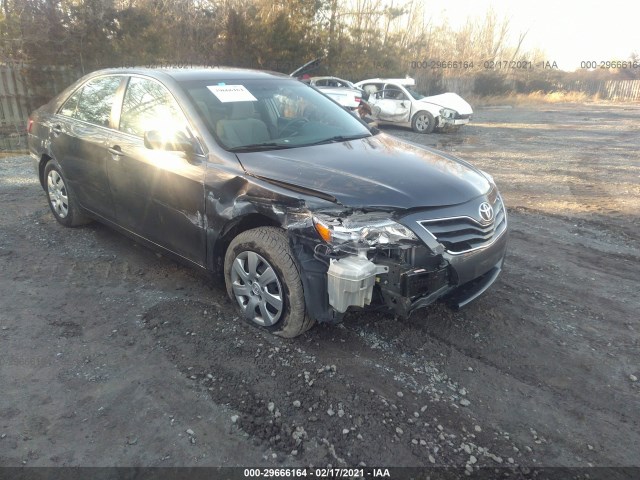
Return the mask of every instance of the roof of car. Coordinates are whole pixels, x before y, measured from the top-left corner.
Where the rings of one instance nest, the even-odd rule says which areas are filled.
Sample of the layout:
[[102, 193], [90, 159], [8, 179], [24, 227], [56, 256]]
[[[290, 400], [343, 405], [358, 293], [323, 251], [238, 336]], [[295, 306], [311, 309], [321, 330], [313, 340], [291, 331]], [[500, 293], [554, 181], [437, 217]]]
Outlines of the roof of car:
[[140, 67], [107, 69], [94, 72], [94, 74], [141, 74], [159, 78], [165, 75], [169, 76], [178, 81], [201, 80], [215, 79], [215, 80], [238, 79], [250, 79], [287, 78], [292, 79], [287, 75], [279, 72], [225, 67], [211, 67], [189, 66], [184, 68], [174, 67], [160, 67], [156, 68]]

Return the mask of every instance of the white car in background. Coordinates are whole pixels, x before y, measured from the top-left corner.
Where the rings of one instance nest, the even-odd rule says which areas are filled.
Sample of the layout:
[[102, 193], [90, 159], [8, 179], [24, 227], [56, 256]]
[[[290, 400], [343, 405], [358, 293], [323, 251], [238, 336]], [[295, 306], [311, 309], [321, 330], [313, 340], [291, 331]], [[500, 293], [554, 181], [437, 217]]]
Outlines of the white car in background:
[[353, 110], [359, 106], [364, 94], [363, 90], [358, 88], [352, 83], [346, 80], [330, 76], [324, 76], [320, 77], [313, 77], [309, 78], [310, 85], [314, 86], [323, 93], [331, 98], [341, 105]]
[[418, 93], [411, 88], [416, 84], [412, 78], [398, 79], [383, 79], [377, 78], [358, 82], [354, 85], [369, 94], [368, 102], [372, 109], [372, 116], [380, 125], [391, 124], [411, 127], [417, 133], [431, 133], [435, 128], [444, 130], [456, 129], [465, 124], [469, 123], [473, 111], [470, 105], [456, 93], [447, 93], [427, 97]]

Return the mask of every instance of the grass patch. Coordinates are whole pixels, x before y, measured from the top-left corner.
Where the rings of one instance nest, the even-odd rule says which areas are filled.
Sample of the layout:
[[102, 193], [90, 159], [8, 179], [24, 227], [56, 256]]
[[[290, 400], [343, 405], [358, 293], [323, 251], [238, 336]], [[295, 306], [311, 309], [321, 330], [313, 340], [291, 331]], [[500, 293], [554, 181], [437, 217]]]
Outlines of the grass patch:
[[548, 93], [537, 91], [527, 94], [515, 93], [511, 93], [503, 95], [485, 96], [470, 95], [464, 97], [472, 105], [480, 107], [485, 106], [512, 105], [528, 105], [572, 103], [627, 104], [639, 105], [640, 101], [636, 100], [619, 100], [603, 99], [598, 95], [590, 95], [583, 92], [571, 91], [560, 91]]

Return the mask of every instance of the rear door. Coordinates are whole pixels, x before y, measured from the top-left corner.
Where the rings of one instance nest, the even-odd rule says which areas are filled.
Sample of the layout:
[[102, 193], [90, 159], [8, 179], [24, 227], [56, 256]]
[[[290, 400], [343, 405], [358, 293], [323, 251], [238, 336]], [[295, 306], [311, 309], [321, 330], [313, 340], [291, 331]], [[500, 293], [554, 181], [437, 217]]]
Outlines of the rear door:
[[54, 158], [58, 161], [69, 184], [82, 207], [113, 221], [115, 214], [107, 174], [107, 142], [111, 133], [112, 109], [117, 90], [123, 80], [123, 76], [113, 75], [91, 79], [74, 92], [53, 117], [51, 125], [51, 151]]
[[197, 143], [193, 140], [196, 153], [189, 155], [184, 152], [152, 149], [145, 146], [144, 139], [145, 132], [152, 131], [169, 138], [178, 132], [185, 137], [192, 138], [186, 118], [173, 96], [159, 81], [146, 77], [131, 76], [124, 92], [117, 128], [109, 139], [108, 177], [113, 195], [118, 223], [125, 228], [199, 265], [205, 265], [204, 169], [206, 163]]

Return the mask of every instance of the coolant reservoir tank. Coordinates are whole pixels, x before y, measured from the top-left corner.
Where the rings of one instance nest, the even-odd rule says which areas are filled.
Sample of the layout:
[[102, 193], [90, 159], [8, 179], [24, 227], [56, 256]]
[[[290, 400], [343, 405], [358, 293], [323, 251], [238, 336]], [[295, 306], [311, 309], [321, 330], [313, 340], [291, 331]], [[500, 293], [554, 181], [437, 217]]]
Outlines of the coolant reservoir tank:
[[338, 312], [345, 312], [349, 306], [362, 306], [370, 304], [376, 275], [388, 271], [388, 267], [378, 266], [368, 259], [365, 251], [361, 251], [357, 256], [350, 256], [337, 260], [331, 259], [328, 275], [328, 292], [330, 305]]

